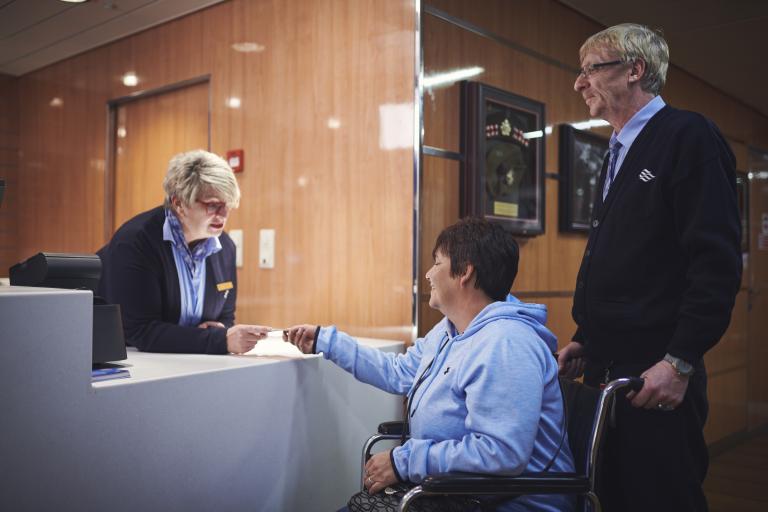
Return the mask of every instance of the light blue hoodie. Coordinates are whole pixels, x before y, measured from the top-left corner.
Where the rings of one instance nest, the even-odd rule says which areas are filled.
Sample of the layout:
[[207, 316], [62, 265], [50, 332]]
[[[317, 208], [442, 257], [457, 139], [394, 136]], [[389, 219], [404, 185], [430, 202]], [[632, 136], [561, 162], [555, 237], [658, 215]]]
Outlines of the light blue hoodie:
[[[557, 348], [555, 336], [545, 326], [547, 313], [544, 305], [522, 303], [510, 294], [506, 302], [494, 302], [481, 311], [462, 334], [458, 334], [450, 321], [445, 318], [403, 354], [392, 354], [359, 345], [354, 339], [332, 327], [321, 329], [315, 349], [360, 380], [392, 393], [411, 396], [410, 440], [392, 451], [397, 472], [402, 479], [418, 483], [428, 475], [454, 471], [511, 474], [542, 471], [556, 453], [563, 434], [563, 403], [559, 386], [557, 362], [552, 354]], [[501, 511], [570, 511], [574, 509], [574, 499], [566, 496], [524, 496], [498, 506]], [[573, 458], [566, 438], [549, 472], [573, 471]]]

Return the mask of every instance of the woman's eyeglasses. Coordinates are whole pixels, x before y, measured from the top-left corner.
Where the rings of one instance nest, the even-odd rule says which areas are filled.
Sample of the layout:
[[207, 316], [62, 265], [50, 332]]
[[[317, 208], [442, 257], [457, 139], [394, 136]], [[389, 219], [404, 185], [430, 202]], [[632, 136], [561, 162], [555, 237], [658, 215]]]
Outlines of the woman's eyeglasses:
[[222, 214], [228, 212], [229, 208], [226, 202], [216, 201], [212, 201], [206, 202], [198, 200], [195, 202], [197, 202], [204, 206], [208, 215]]

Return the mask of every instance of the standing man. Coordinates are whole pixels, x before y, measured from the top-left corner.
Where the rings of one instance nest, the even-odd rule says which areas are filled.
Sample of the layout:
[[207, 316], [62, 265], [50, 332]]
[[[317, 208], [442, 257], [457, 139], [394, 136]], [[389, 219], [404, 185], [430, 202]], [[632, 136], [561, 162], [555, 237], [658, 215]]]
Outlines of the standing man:
[[718, 342], [728, 325], [741, 276], [740, 227], [735, 188], [735, 158], [716, 125], [701, 115], [668, 107], [659, 95], [668, 67], [668, 47], [662, 36], [641, 25], [621, 24], [592, 35], [580, 49], [581, 69], [573, 88], [582, 95], [592, 116], [606, 119], [614, 129], [603, 170], [590, 233], [577, 280], [572, 314], [578, 327], [572, 341], [560, 353], [560, 371], [574, 377], [584, 372], [586, 383], [594, 385], [622, 376], [642, 376], [646, 383], [641, 391], [616, 400], [613, 427], [608, 431], [600, 497], [608, 511], [702, 511], [708, 509], [701, 486], [707, 470], [708, 454], [702, 433], [708, 410], [703, 354]]

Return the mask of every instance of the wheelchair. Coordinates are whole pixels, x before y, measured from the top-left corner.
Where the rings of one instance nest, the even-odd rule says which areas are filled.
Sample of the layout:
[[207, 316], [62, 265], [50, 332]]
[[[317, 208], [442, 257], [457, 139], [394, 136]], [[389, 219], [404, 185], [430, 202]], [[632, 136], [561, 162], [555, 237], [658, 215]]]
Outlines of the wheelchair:
[[[428, 496], [489, 496], [512, 499], [521, 495], [569, 494], [581, 496], [580, 509], [586, 511], [601, 512], [601, 505], [596, 492], [598, 462], [601, 445], [605, 438], [606, 422], [612, 401], [619, 390], [628, 388], [637, 392], [642, 388], [643, 380], [635, 377], [616, 379], [608, 383], [600, 390], [561, 377], [560, 382], [564, 401], [565, 419], [569, 443], [573, 455], [576, 472], [549, 472], [525, 473], [514, 476], [467, 473], [450, 473], [428, 476], [419, 484], [410, 489], [403, 497], [397, 510], [406, 512], [415, 500]], [[378, 433], [369, 438], [363, 447], [362, 460], [363, 470], [375, 444], [384, 440], [398, 440], [402, 438], [405, 423], [401, 421], [381, 423], [378, 428]]]

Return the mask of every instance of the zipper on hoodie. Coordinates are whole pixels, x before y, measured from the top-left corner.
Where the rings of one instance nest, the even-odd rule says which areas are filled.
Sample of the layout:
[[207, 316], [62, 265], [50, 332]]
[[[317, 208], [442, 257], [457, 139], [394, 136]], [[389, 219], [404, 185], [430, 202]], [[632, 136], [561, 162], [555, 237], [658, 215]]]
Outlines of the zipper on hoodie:
[[417, 380], [410, 393], [407, 403], [405, 423], [401, 440], [401, 445], [405, 443], [406, 437], [410, 435], [410, 420], [413, 416], [418, 408], [418, 403], [412, 412], [411, 409], [416, 392], [431, 374], [437, 360], [443, 350], [452, 339], [449, 332], [446, 331], [444, 340], [441, 340], [441, 343], [435, 355]]

